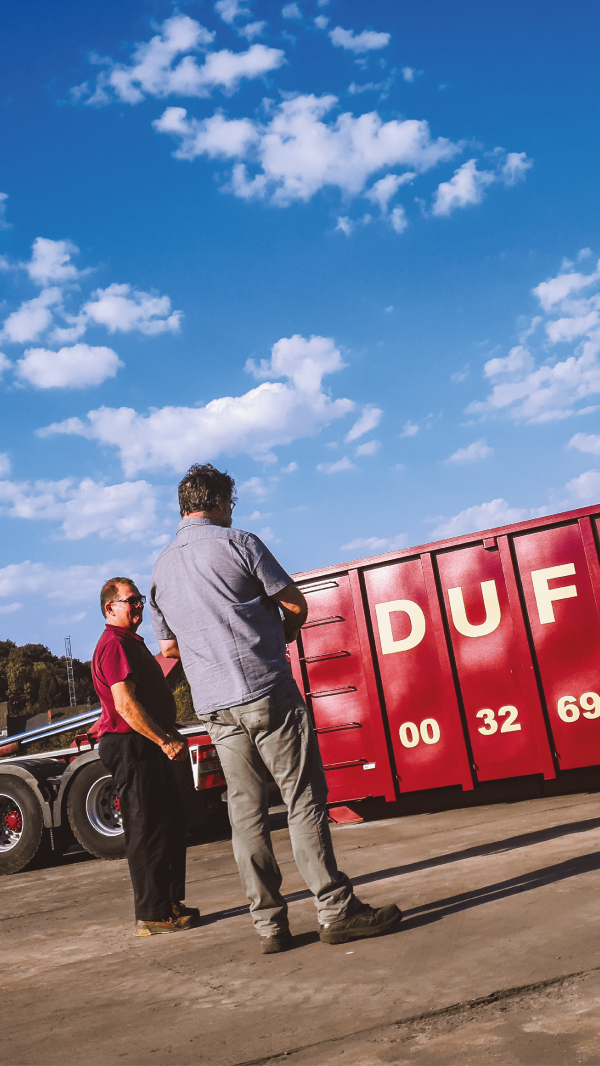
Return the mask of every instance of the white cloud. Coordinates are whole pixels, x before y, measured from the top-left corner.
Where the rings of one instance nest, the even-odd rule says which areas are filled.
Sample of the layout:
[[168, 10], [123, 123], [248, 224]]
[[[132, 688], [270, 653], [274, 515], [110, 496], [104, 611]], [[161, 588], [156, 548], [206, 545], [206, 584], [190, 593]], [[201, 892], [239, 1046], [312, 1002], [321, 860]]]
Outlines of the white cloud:
[[11, 224], [6, 221], [7, 203], [8, 198], [8, 194], [4, 193], [0, 193], [0, 229], [6, 229], [11, 228]]
[[408, 221], [406, 217], [405, 209], [402, 205], [398, 205], [392, 209], [390, 216], [390, 221], [393, 229], [398, 233], [404, 232], [408, 225]]
[[264, 513], [256, 509], [253, 513], [247, 516], [239, 516], [241, 520], [250, 522], [254, 522], [263, 521], [265, 518], [270, 517], [271, 513]]
[[568, 493], [568, 498], [563, 502], [573, 507], [579, 507], [591, 504], [597, 504], [600, 500], [600, 471], [594, 470], [590, 470], [581, 474], [567, 483], [565, 487]]
[[18, 602], [13, 602], [13, 603], [5, 605], [0, 606], [0, 614], [4, 615], [13, 613], [18, 610], [22, 608], [22, 603]]
[[55, 625], [62, 625], [81, 622], [87, 615], [87, 611], [81, 611], [74, 614], [68, 613], [62, 613], [54, 617], [48, 619], [48, 623]]
[[[396, 71], [392, 70], [388, 77], [384, 80], [380, 82], [372, 82], [361, 84], [353, 82], [348, 86], [348, 92], [352, 95], [356, 95], [371, 91], [376, 91], [381, 92], [381, 99], [385, 99], [388, 96], [396, 77]], [[365, 61], [355, 61], [360, 64]]]
[[388, 45], [391, 35], [385, 32], [363, 31], [357, 35], [351, 30], [346, 30], [338, 26], [329, 32], [329, 36], [334, 46], [343, 48], [357, 55], [363, 54], [373, 50], [380, 50]]
[[382, 410], [374, 406], [368, 405], [363, 410], [360, 416], [348, 432], [344, 438], [347, 443], [355, 440], [367, 433], [378, 426], [383, 414]]
[[243, 37], [249, 41], [251, 41], [256, 37], [261, 36], [264, 30], [267, 25], [267, 21], [260, 21], [258, 20], [237, 28], [238, 35]]
[[75, 281], [79, 276], [79, 271], [71, 261], [71, 256], [78, 253], [78, 248], [71, 242], [67, 240], [55, 240], [39, 237], [34, 240], [32, 247], [32, 255], [30, 261], [19, 265], [28, 272], [30, 279], [40, 285], [44, 286], [51, 282], [62, 284]]
[[390, 551], [397, 551], [407, 546], [408, 538], [407, 534], [402, 533], [392, 538], [371, 537], [365, 538], [357, 538], [339, 547], [341, 552], [367, 551], [372, 554], [377, 554]]
[[350, 236], [354, 227], [354, 223], [350, 219], [348, 216], [340, 216], [337, 220], [336, 229], [344, 233], [348, 237]]
[[[76, 101], [84, 99], [87, 105], [102, 106], [117, 100], [123, 103], [137, 104], [147, 96], [165, 98], [169, 95], [207, 97], [217, 87], [227, 93], [234, 92], [242, 79], [259, 77], [281, 66], [285, 59], [283, 51], [255, 43], [246, 52], [234, 53], [226, 49], [219, 51], [207, 51], [215, 35], [188, 16], [176, 14], [163, 22], [160, 33], [147, 42], [138, 43], [133, 51], [131, 66], [101, 59], [108, 67], [99, 74], [91, 88], [85, 83], [74, 90], [73, 96]], [[232, 3], [225, 3], [220, 10], [221, 17], [231, 24], [236, 15], [249, 12]], [[193, 55], [188, 54], [202, 49], [206, 51], [204, 63], [199, 65]]]
[[171, 303], [168, 296], [157, 296], [133, 289], [130, 284], [112, 284], [107, 288], [98, 290], [92, 294], [92, 299], [83, 305], [82, 312], [92, 323], [105, 326], [111, 334], [117, 331], [128, 332], [135, 330], [151, 337], [166, 331], [177, 332], [180, 327], [181, 311], [171, 312]]
[[569, 440], [567, 447], [574, 448], [584, 453], [589, 453], [595, 455], [600, 455], [600, 435], [577, 433]]
[[314, 18], [314, 22], [318, 29], [325, 30], [330, 20], [328, 16], [320, 15]]
[[[243, 495], [248, 493], [258, 500], [262, 500], [266, 498], [271, 491], [271, 487], [264, 482], [260, 477], [254, 476], [238, 486], [238, 493]], [[257, 516], [260, 518], [265, 517], [256, 512], [249, 517], [257, 521]]]
[[600, 279], [600, 259], [595, 270], [587, 276], [577, 272], [563, 273], [540, 284], [532, 290], [538, 298], [544, 311], [551, 313], [557, 304], [561, 304], [572, 294], [577, 293], [595, 283]]
[[357, 468], [348, 456], [345, 456], [337, 461], [329, 463], [317, 464], [317, 470], [327, 474], [332, 474]]
[[434, 216], [448, 216], [456, 209], [480, 203], [484, 199], [486, 187], [497, 182], [511, 186], [524, 179], [526, 173], [533, 164], [524, 153], [507, 153], [502, 149], [496, 149], [494, 154], [496, 158], [496, 171], [477, 170], [477, 161], [473, 159], [467, 161], [458, 168], [450, 180], [439, 185], [435, 193], [431, 210]]
[[[25, 301], [5, 319], [0, 337], [6, 341], [23, 344], [36, 340], [53, 327], [48, 339], [53, 343], [64, 344], [79, 340], [90, 325], [103, 325], [112, 333], [118, 330], [125, 332], [136, 330], [147, 335], [155, 335], [166, 331], [177, 332], [182, 311], [172, 311], [169, 297], [140, 291], [127, 284], [113, 284], [104, 289], [98, 289], [74, 315], [64, 307], [64, 288], [90, 271], [78, 271], [69, 258], [78, 249], [68, 240], [54, 241], [44, 238], [37, 238], [32, 245], [32, 256], [28, 262], [17, 264], [18, 268], [25, 269], [34, 283], [45, 286], [50, 280], [57, 284], [42, 289], [38, 296]], [[65, 325], [57, 324], [57, 315], [64, 320]]]
[[525, 152], [517, 153], [512, 152], [507, 154], [505, 162], [500, 172], [501, 178], [506, 185], [513, 185], [524, 179], [527, 172], [533, 165], [533, 161], [528, 159]]
[[380, 447], [380, 441], [376, 440], [372, 440], [359, 445], [356, 449], [356, 456], [370, 456], [376, 454]]
[[11, 464], [10, 459], [7, 453], [0, 453], [0, 477], [6, 477], [10, 472], [11, 468]]
[[499, 498], [489, 502], [467, 508], [435, 528], [432, 535], [436, 538], [445, 539], [521, 521], [539, 516], [548, 512], [547, 508], [537, 509], [518, 508], [510, 507], [506, 500]]
[[15, 343], [25, 343], [36, 339], [49, 327], [53, 319], [51, 308], [62, 302], [62, 294], [60, 288], [52, 287], [43, 290], [37, 297], [23, 302], [19, 308], [10, 314], [4, 322], [1, 334], [2, 339]]
[[204, 120], [187, 119], [187, 110], [180, 107], [168, 107], [161, 117], [153, 122], [153, 126], [159, 132], [181, 137], [180, 146], [174, 154], [177, 158], [190, 160], [203, 153], [210, 158], [229, 158], [244, 154], [248, 148], [258, 139], [257, 131], [251, 120], [247, 119], [228, 120], [219, 112]]
[[[176, 155], [189, 160], [200, 155], [246, 160], [233, 166], [231, 189], [237, 196], [248, 199], [269, 197], [276, 203], [284, 205], [297, 200], [306, 201], [322, 188], [331, 185], [350, 195], [360, 195], [369, 179], [379, 171], [392, 166], [404, 166], [419, 174], [454, 156], [461, 148], [444, 138], [432, 140], [427, 122], [407, 119], [383, 122], [376, 111], [355, 117], [347, 112], [329, 121], [325, 120], [337, 104], [337, 97], [330, 95], [319, 97], [309, 94], [284, 100], [272, 110], [269, 121], [265, 124], [247, 119], [227, 119], [222, 114], [203, 121], [189, 119], [184, 108], [169, 108], [154, 125], [158, 131], [172, 134], [180, 140]], [[255, 174], [250, 175], [246, 163], [259, 165]]]
[[102, 538], [115, 537], [121, 539], [139, 540], [148, 536], [153, 530], [156, 520], [156, 490], [145, 481], [127, 482], [107, 486], [87, 478], [78, 483], [71, 477], [61, 481], [13, 482], [0, 480], [0, 509], [12, 517], [31, 520], [60, 521], [63, 535], [70, 540], [77, 540], [96, 533]]
[[389, 305], [384, 308], [384, 311], [387, 313], [391, 313], [394, 311], [394, 307], [393, 305]]
[[446, 459], [444, 463], [466, 464], [484, 459], [493, 454], [494, 449], [488, 446], [484, 439], [479, 439], [468, 446], [464, 448], [459, 449]]
[[292, 473], [299, 469], [299, 465], [296, 461], [292, 461], [286, 466], [281, 468], [281, 473], [286, 474]]
[[258, 366], [252, 358], [246, 361], [245, 369], [259, 380], [271, 379], [275, 377], [289, 377], [300, 391], [311, 393], [317, 392], [320, 388], [323, 375], [339, 371], [345, 367], [339, 351], [336, 347], [333, 339], [313, 335], [308, 340], [297, 334], [289, 338], [282, 338], [273, 346], [271, 360], [262, 360]]
[[410, 172], [401, 176], [391, 173], [374, 183], [366, 195], [371, 201], [379, 205], [382, 214], [386, 214], [390, 200], [394, 197], [400, 185], [407, 183], [417, 176]]
[[105, 347], [91, 347], [86, 344], [80, 343], [70, 347], [64, 347], [57, 351], [40, 348], [32, 348], [25, 351], [23, 359], [16, 361], [16, 376], [38, 388], [81, 388], [100, 384], [108, 378], [116, 376], [117, 371], [123, 364], [112, 349]]
[[419, 425], [412, 423], [410, 420], [405, 423], [402, 431], [400, 435], [402, 437], [411, 437], [416, 435], [419, 431]]
[[0, 378], [4, 372], [12, 367], [12, 363], [10, 361], [4, 353], [0, 352]]
[[405, 82], [412, 83], [415, 79], [415, 68], [407, 66], [402, 68], [402, 76]]
[[356, 405], [349, 399], [333, 399], [322, 389], [321, 376], [341, 369], [344, 364], [331, 338], [313, 337], [307, 339], [296, 335], [278, 341], [273, 347], [270, 362], [263, 360], [258, 367], [251, 361], [246, 365], [258, 377], [285, 377], [289, 383], [267, 381], [241, 396], [217, 398], [203, 407], [163, 407], [142, 415], [130, 408], [102, 408], [90, 411], [85, 422], [75, 417], [37, 432], [42, 436], [57, 434], [75, 434], [118, 448], [127, 477], [143, 469], [169, 468], [180, 471], [199, 459], [206, 461], [221, 455], [247, 454], [263, 460], [272, 458], [271, 448], [317, 433], [324, 426], [352, 411]]
[[297, 3], [292, 2], [285, 5], [284, 6], [281, 11], [282, 17], [286, 19], [302, 19], [302, 13]]
[[[511, 349], [507, 357], [490, 359], [484, 366], [484, 375], [494, 386], [485, 401], [470, 403], [467, 413], [482, 416], [506, 412], [512, 419], [538, 423], [563, 419], [573, 415], [588, 413], [596, 408], [580, 403], [600, 394], [600, 314], [600, 266], [591, 273], [563, 272], [539, 285], [532, 291], [548, 315], [545, 325], [546, 344], [541, 351], [542, 363], [538, 364], [530, 348], [521, 343]], [[548, 345], [578, 342], [572, 353], [561, 361], [548, 356]], [[523, 339], [533, 336], [534, 328], [543, 320], [536, 316], [530, 329], [523, 334]], [[582, 291], [593, 287], [592, 291], [584, 296]]]
[[480, 203], [484, 196], [485, 188], [496, 180], [496, 175], [488, 171], [478, 171], [476, 167], [476, 159], [471, 159], [463, 164], [455, 172], [452, 178], [447, 182], [442, 182], [438, 187], [435, 194], [432, 209], [432, 214], [438, 216], [446, 216], [459, 207]]
[[243, 0], [217, 0], [214, 6], [214, 9], [224, 22], [230, 25], [234, 22], [235, 18], [239, 16], [251, 16], [251, 10], [243, 6]]
[[114, 574], [127, 573], [134, 580], [141, 582], [143, 579], [139, 573], [132, 572], [127, 562], [120, 559], [92, 565], [75, 565], [67, 567], [51, 567], [46, 564], [29, 560], [19, 563], [14, 563], [0, 569], [0, 597], [30, 594], [43, 595], [51, 599], [66, 603], [98, 603], [100, 590], [105, 580]]
[[258, 535], [261, 540], [266, 543], [271, 543], [278, 544], [282, 542], [276, 537], [271, 527], [267, 526], [259, 529]]

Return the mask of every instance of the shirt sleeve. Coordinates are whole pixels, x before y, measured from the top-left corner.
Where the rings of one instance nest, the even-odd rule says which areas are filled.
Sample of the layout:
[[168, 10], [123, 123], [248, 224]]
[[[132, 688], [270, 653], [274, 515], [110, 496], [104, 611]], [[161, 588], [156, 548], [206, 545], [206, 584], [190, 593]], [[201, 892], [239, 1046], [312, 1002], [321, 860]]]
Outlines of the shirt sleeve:
[[263, 585], [268, 596], [274, 595], [288, 585], [293, 583], [292, 579], [279, 563], [263, 542], [255, 534], [247, 534], [246, 547], [248, 565], [252, 573]]
[[123, 646], [119, 641], [113, 639], [102, 651], [100, 657], [99, 668], [108, 686], [111, 687], [115, 684], [124, 681], [129, 675], [133, 676], [135, 681], [135, 673], [130, 664]]
[[177, 639], [175, 634], [170, 629], [156, 601], [156, 583], [153, 573], [152, 577], [148, 601], [153, 632], [157, 640], [170, 640]]

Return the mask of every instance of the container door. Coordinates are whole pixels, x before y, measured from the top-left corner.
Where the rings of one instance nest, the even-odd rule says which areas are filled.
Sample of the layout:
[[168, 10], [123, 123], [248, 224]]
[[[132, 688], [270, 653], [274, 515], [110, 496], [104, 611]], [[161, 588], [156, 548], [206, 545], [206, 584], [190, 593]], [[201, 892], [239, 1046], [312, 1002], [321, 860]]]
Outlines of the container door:
[[395, 562], [366, 570], [364, 574], [387, 716], [389, 722], [397, 773], [401, 792], [460, 784], [467, 790], [473, 787], [471, 772], [448, 654], [430, 556]]
[[357, 574], [353, 572], [325, 580], [298, 583], [307, 598], [309, 614], [302, 631], [298, 649], [292, 648], [292, 669], [313, 712], [314, 721], [329, 788], [329, 800], [335, 802], [382, 795], [389, 801], [396, 797], [383, 721], [372, 664]]
[[[597, 577], [598, 562], [588, 518], [578, 523], [515, 536], [514, 543], [528, 614], [530, 626], [560, 768], [564, 769], [600, 764], [600, 621], [592, 580]], [[587, 533], [587, 556], [581, 532]]]
[[536, 684], [511, 561], [505, 538], [499, 538], [504, 544], [503, 559], [495, 540], [486, 548], [482, 544], [440, 553], [436, 557], [450, 636], [478, 781], [483, 781], [542, 773], [547, 777], [555, 776], [546, 725]]

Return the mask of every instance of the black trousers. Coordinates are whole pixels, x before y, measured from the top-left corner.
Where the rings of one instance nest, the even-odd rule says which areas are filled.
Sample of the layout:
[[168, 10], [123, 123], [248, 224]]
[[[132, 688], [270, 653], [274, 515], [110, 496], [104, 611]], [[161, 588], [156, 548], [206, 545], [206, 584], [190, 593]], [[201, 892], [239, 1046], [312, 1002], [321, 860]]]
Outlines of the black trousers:
[[185, 809], [178, 789], [174, 765], [156, 744], [138, 733], [104, 734], [99, 741], [99, 757], [114, 779], [119, 797], [123, 820], [126, 852], [133, 889], [136, 919], [147, 921], [166, 920], [171, 914], [171, 902], [185, 900], [186, 848]]

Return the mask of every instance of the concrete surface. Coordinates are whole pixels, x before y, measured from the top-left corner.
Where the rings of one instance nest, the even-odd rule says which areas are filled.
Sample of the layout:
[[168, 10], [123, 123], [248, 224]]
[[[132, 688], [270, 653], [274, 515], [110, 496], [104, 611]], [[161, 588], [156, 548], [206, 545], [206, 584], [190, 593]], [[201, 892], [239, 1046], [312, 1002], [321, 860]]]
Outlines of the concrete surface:
[[451, 1064], [600, 1064], [598, 1009], [600, 1002], [600, 814], [597, 795], [570, 795], [332, 827], [339, 863], [354, 879], [361, 898], [375, 905], [397, 900], [406, 914], [401, 932], [376, 940], [329, 947], [317, 941], [315, 910], [296, 871], [285, 827], [273, 832], [288, 896], [296, 949], [277, 956], [262, 957], [245, 908], [229, 841], [217, 841], [190, 848], [187, 903], [201, 906], [205, 924], [195, 931], [140, 940], [132, 937], [131, 890], [125, 861], [106, 863], [74, 855], [57, 866], [0, 880], [0, 934], [2, 938], [2, 1018], [0, 1061], [7, 1066], [105, 1066], [109, 1064], [227, 1066], [292, 1063], [296, 1066], [369, 1066], [382, 1063]]

